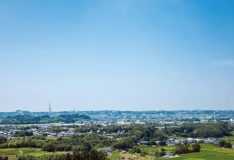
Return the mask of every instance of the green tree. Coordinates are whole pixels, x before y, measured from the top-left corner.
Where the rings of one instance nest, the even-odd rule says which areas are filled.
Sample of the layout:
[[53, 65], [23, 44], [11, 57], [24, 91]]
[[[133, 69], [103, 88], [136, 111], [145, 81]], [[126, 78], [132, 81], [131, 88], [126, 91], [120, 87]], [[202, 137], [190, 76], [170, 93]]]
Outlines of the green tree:
[[220, 140], [219, 142], [219, 146], [226, 148], [232, 148], [232, 144], [231, 143], [224, 140]]
[[200, 152], [201, 146], [198, 144], [193, 144], [192, 147], [192, 152]]
[[224, 144], [224, 148], [232, 148], [232, 146], [231, 142], [227, 142]]
[[155, 152], [155, 157], [158, 158], [156, 157], [160, 157], [160, 152], [158, 151]]
[[135, 146], [132, 148], [132, 151], [135, 153], [140, 153], [141, 151], [139, 147]]
[[181, 144], [177, 146], [174, 151], [175, 154], [182, 154], [190, 152], [189, 151], [188, 146], [184, 144]]
[[48, 142], [50, 143], [45, 143], [42, 147], [43, 152], [44, 151], [53, 152], [55, 151], [55, 144], [52, 142]]
[[166, 140], [168, 136], [167, 135], [164, 131], [160, 130], [156, 130], [154, 134], [154, 137], [158, 140], [163, 141], [161, 140]]
[[4, 136], [0, 136], [0, 144], [6, 143], [7, 141], [7, 140]]

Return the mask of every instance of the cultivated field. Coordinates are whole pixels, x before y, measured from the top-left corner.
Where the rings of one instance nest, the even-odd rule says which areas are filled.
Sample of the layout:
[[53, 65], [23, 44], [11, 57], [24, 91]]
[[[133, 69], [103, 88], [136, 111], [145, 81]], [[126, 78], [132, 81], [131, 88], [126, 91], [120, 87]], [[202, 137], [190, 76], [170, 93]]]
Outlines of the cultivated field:
[[[234, 160], [234, 149], [228, 149], [220, 148], [220, 147], [209, 144], [201, 144], [201, 148], [202, 146], [201, 152], [184, 154], [179, 155], [179, 157], [175, 158], [171, 158], [174, 160]], [[122, 157], [126, 159], [130, 158], [134, 160], [152, 160], [152, 159], [156, 160], [158, 159], [159, 160], [163, 158], [159, 157], [161, 158], [155, 158], [153, 157], [155, 152], [158, 151], [160, 151], [162, 147], [159, 147], [156, 148], [147, 146], [141, 146], [141, 151], [145, 152], [148, 156], [141, 157], [140, 154], [136, 154], [130, 153], [123, 154], [116, 152], [112, 154], [109, 158], [114, 159], [121, 159]], [[163, 148], [167, 150], [167, 152], [172, 152], [175, 147], [163, 147]]]
[[35, 148], [10, 148], [6, 149], [0, 149], [0, 155], [5, 155], [9, 157], [9, 159], [16, 159], [14, 158], [18, 155], [26, 155], [37, 156], [50, 155], [57, 154], [59, 153], [55, 153], [43, 151], [41, 149]]
[[[176, 160], [234, 160], [234, 149], [228, 149], [220, 148], [220, 147], [209, 144], [201, 144], [201, 152], [195, 153], [182, 154], [178, 157], [172, 159]], [[144, 146], [140, 146], [142, 152], [146, 153], [145, 157], [140, 155], [141, 154], [125, 152], [127, 153], [115, 152], [113, 152], [109, 158], [113, 160], [127, 159], [138, 160], [155, 160], [154, 154], [156, 151], [160, 151], [162, 147], [159, 147], [156, 148], [142, 145]], [[26, 155], [39, 156], [57, 154], [62, 154], [65, 152], [47, 152], [40, 150], [42, 149], [34, 148], [9, 148], [7, 149], [0, 149], [0, 155], [6, 155], [10, 158], [8, 159], [14, 160], [17, 155]], [[167, 150], [167, 152], [172, 152], [175, 147], [163, 147], [163, 148]], [[161, 156], [160, 158], [156, 158], [158, 159], [162, 159]]]

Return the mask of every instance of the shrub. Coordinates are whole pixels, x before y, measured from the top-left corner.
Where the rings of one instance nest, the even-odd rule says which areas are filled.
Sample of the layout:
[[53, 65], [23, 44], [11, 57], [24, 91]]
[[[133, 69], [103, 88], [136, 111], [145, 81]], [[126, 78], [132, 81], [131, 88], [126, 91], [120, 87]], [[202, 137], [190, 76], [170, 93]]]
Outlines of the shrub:
[[0, 136], [0, 144], [6, 143], [7, 141], [7, 140], [4, 136]]
[[53, 152], [55, 151], [55, 146], [53, 142], [48, 142], [50, 143], [45, 143], [42, 147], [43, 152], [44, 151]]
[[200, 152], [201, 146], [198, 144], [193, 144], [192, 147], [192, 151], [195, 152]]
[[160, 156], [160, 152], [158, 151], [155, 152], [155, 157], [159, 157]]
[[232, 146], [231, 142], [227, 142], [224, 144], [224, 148], [232, 148]]
[[224, 141], [226, 140], [220, 140], [219, 142], [219, 146], [226, 148], [232, 148], [232, 144], [229, 142]]
[[160, 156], [165, 156], [166, 154], [166, 152], [165, 151], [161, 151], [160, 154]]
[[184, 144], [180, 144], [180, 145], [176, 147], [174, 152], [176, 153], [174, 154], [182, 154], [190, 152], [189, 151], [188, 146]]
[[140, 153], [141, 151], [139, 147], [134, 146], [132, 149], [133, 152], [136, 153]]

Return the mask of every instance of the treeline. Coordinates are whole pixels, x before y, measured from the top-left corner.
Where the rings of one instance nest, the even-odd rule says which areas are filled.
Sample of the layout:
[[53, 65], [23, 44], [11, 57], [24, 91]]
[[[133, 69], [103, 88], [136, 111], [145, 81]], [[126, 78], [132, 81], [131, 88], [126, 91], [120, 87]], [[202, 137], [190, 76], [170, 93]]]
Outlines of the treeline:
[[63, 114], [55, 117], [51, 117], [48, 115], [39, 116], [25, 115], [9, 116], [2, 119], [1, 124], [33, 124], [50, 123], [56, 123], [60, 122], [69, 123], [73, 123], [77, 121], [88, 120], [92, 119], [90, 117], [86, 115], [74, 114]]
[[[213, 137], [217, 137], [230, 136], [232, 131], [234, 130], [232, 125], [226, 123], [220, 122], [216, 124], [185, 124], [175, 127], [167, 128], [160, 130], [157, 128], [157, 124], [147, 125], [139, 125], [119, 126], [115, 125], [102, 127], [93, 125], [80, 126], [76, 126], [75, 131], [79, 133], [86, 133], [86, 134], [76, 135], [68, 138], [58, 138], [54, 140], [48, 140], [43, 136], [33, 136], [32, 137], [32, 132], [24, 131], [16, 132], [14, 136], [19, 137], [31, 136], [24, 140], [20, 142], [9, 144], [0, 144], [0, 148], [14, 148], [11, 146], [32, 147], [43, 148], [44, 144], [44, 150], [49, 150], [47, 146], [51, 146], [52, 151], [70, 151], [74, 150], [78, 151], [82, 151], [86, 150], [84, 146], [89, 147], [102, 147], [111, 146], [115, 148], [120, 149], [132, 148], [135, 144], [145, 142], [147, 142], [143, 144], [152, 145], [158, 145], [162, 146], [166, 145], [166, 141], [169, 136], [202, 138]], [[51, 131], [56, 132], [60, 132], [62, 128], [52, 128]], [[0, 138], [0, 142], [5, 142], [6, 139]], [[90, 130], [94, 132], [94, 134], [87, 134]], [[42, 137], [45, 139], [40, 139]], [[53, 144], [55, 145], [48, 145]]]
[[40, 148], [44, 151], [50, 152], [61, 151], [71, 151], [76, 152], [74, 151], [83, 152], [87, 152], [95, 148], [113, 147], [115, 149], [131, 150], [135, 148], [134, 147], [138, 146], [136, 138], [132, 137], [126, 137], [122, 139], [118, 140], [113, 140], [104, 136], [103, 136], [96, 134], [88, 134], [84, 135], [76, 135], [72, 137], [66, 137], [62, 138], [62, 137], [54, 139], [48, 139], [44, 136], [33, 136], [26, 138], [21, 139], [14, 143], [13, 142], [0, 144], [0, 149], [7, 148], [20, 148], [25, 147]]
[[[199, 138], [217, 137], [215, 138], [226, 136], [230, 136], [232, 131], [234, 131], [234, 126], [224, 122], [219, 122], [215, 124], [198, 124], [188, 123], [180, 125], [171, 126], [169, 125], [165, 127], [165, 129], [160, 130], [156, 128], [160, 126], [158, 124], [138, 125], [122, 125], [100, 126], [93, 126], [95, 125], [87, 126], [73, 126], [75, 127], [75, 131], [81, 133], [86, 133], [90, 131], [97, 132], [98, 130], [99, 134], [111, 134], [119, 132], [121, 132], [122, 136], [126, 137], [127, 136], [135, 136], [137, 140], [149, 141], [166, 140], [168, 136], [187, 137], [201, 137]], [[119, 134], [115, 136], [119, 136], [121, 134]]]
[[150, 141], [150, 140], [154, 141], [159, 140], [166, 140], [168, 136], [163, 130], [158, 130], [156, 127], [159, 125], [157, 124], [150, 124], [148, 125], [118, 125], [104, 126], [94, 125], [78, 126], [74, 126], [75, 128], [75, 132], [80, 133], [86, 133], [92, 131], [101, 134], [106, 135], [110, 135], [114, 137], [115, 138], [129, 137], [133, 137], [136, 138], [137, 141], [141, 140], [146, 141]]
[[191, 146], [187, 143], [183, 144], [181, 144], [176, 147], [174, 151], [174, 154], [182, 154], [196, 152], [200, 152], [201, 147], [200, 146], [199, 144], [193, 144], [192, 146], [192, 150], [189, 149], [189, 146]]
[[174, 135], [180, 137], [199, 137], [203, 138], [214, 137], [218, 138], [219, 137], [228, 136], [233, 135], [230, 133], [234, 130], [234, 126], [227, 124], [229, 123], [222, 122], [218, 122], [220, 123], [212, 124], [184, 124], [176, 128], [167, 128], [165, 129], [165, 133], [170, 136]]
[[29, 131], [17, 131], [14, 133], [14, 137], [21, 137], [32, 136], [33, 134], [33, 132]]
[[101, 148], [107, 146], [112, 146], [117, 141], [107, 138], [107, 137], [96, 134], [88, 134], [84, 135], [76, 135], [72, 137], [68, 137], [52, 139], [46, 139], [45, 136], [33, 136], [26, 138], [21, 139], [14, 143], [4, 143], [0, 144], [0, 149], [7, 148], [16, 148], [27, 147], [40, 148], [45, 151], [51, 152], [58, 151], [89, 151], [94, 148]]
[[112, 140], [106, 137], [96, 134], [87, 134], [85, 135], [76, 135], [72, 137], [68, 138], [59, 138], [56, 140], [52, 140], [48, 141], [42, 145], [42, 149], [45, 151], [51, 151], [49, 152], [58, 151], [88, 151], [92, 149], [93, 148], [101, 148], [106, 146], [110, 146], [114, 144], [116, 140]]

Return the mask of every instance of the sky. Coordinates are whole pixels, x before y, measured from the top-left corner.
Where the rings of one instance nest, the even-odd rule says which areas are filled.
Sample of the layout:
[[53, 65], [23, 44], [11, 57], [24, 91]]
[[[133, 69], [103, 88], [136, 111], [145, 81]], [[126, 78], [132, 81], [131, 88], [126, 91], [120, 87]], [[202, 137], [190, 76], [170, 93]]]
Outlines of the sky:
[[176, 110], [184, 109], [188, 110], [197, 109], [234, 109], [234, 0], [68, 0], [0, 0], [0, 112], [20, 110], [39, 111], [48, 111], [48, 106], [51, 101], [53, 111], [72, 110]]

